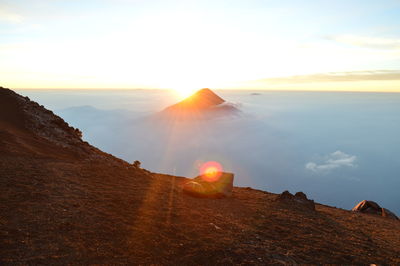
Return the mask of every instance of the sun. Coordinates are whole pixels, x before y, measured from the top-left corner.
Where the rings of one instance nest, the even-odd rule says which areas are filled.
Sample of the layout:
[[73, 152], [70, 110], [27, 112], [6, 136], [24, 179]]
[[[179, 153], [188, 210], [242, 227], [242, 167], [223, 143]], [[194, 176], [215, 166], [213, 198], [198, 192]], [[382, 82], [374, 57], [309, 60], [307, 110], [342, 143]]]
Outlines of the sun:
[[[189, 72], [184, 75], [186, 76], [179, 79], [173, 79], [171, 76], [169, 80], [162, 83], [160, 81], [160, 88], [172, 89], [179, 100], [182, 100], [192, 95], [202, 88], [218, 88], [220, 84], [216, 80], [204, 78], [200, 78], [193, 74], [191, 76]], [[198, 72], [201, 70], [197, 70]]]
[[173, 89], [179, 99], [184, 99], [190, 96], [196, 92], [199, 88], [192, 86], [174, 86], [174, 88]]

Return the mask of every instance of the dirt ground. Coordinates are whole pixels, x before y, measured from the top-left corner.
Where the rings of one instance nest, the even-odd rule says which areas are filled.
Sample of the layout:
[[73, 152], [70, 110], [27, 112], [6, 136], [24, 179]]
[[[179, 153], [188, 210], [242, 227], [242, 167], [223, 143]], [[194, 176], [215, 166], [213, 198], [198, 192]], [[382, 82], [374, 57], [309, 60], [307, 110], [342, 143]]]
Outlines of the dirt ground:
[[232, 199], [203, 199], [193, 198], [182, 193], [179, 186], [183, 178], [143, 172], [131, 168], [112, 166], [99, 162], [67, 162], [54, 159], [0, 156], [0, 205], [1, 209], [0, 232], [0, 262], [7, 264], [19, 263], [48, 264], [123, 264], [127, 263], [150, 264], [263, 264], [267, 263], [286, 264], [307, 263], [400, 264], [400, 222], [382, 217], [356, 213], [317, 204], [315, 212], [285, 205], [274, 201], [277, 195], [248, 188], [235, 188]]

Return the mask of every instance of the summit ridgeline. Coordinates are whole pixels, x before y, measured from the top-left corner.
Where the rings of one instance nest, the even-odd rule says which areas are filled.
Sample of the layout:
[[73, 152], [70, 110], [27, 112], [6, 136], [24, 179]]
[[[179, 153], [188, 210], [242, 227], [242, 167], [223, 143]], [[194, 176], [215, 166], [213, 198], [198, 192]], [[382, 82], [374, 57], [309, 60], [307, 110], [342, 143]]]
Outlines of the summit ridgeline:
[[165, 110], [202, 110], [210, 108], [215, 107], [225, 102], [226, 101], [216, 94], [211, 90], [207, 88], [205, 88], [198, 91], [180, 102], [169, 107]]

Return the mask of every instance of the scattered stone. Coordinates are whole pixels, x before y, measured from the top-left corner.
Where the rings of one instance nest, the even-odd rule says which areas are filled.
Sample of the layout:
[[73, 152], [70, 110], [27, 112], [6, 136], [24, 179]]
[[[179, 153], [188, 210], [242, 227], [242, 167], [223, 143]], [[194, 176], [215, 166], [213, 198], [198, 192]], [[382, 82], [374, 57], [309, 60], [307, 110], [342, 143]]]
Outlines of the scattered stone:
[[211, 226], [214, 226], [215, 229], [220, 230], [221, 230], [221, 228], [213, 223], [210, 223]]
[[394, 213], [389, 210], [385, 208], [380, 207], [376, 202], [372, 201], [363, 200], [355, 206], [352, 210], [352, 211], [364, 213], [373, 214], [385, 217], [399, 220], [399, 219]]

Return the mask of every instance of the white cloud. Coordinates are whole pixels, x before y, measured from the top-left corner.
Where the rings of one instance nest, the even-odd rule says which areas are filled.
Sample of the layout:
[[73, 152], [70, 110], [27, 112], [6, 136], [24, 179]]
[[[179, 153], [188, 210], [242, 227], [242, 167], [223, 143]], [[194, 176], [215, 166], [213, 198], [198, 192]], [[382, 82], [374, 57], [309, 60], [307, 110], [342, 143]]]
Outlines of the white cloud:
[[355, 162], [358, 158], [354, 155], [350, 155], [338, 150], [332, 153], [325, 157], [323, 161], [319, 164], [315, 162], [308, 162], [305, 166], [306, 169], [317, 173], [325, 173], [331, 171], [331, 170], [340, 168], [345, 167], [352, 167], [350, 168], [356, 167]]
[[267, 82], [271, 84], [298, 83], [323, 82], [347, 82], [356, 81], [387, 80], [400, 80], [400, 70], [368, 70], [366, 71], [356, 71], [338, 72], [316, 73], [318, 74], [303, 75], [283, 77], [262, 79], [257, 81], [263, 82]]
[[329, 37], [327, 38], [341, 43], [342, 43], [360, 47], [376, 49], [396, 49], [396, 50], [400, 49], [400, 39], [396, 38], [391, 38], [373, 37], [353, 35], [340, 35], [338, 36]]

